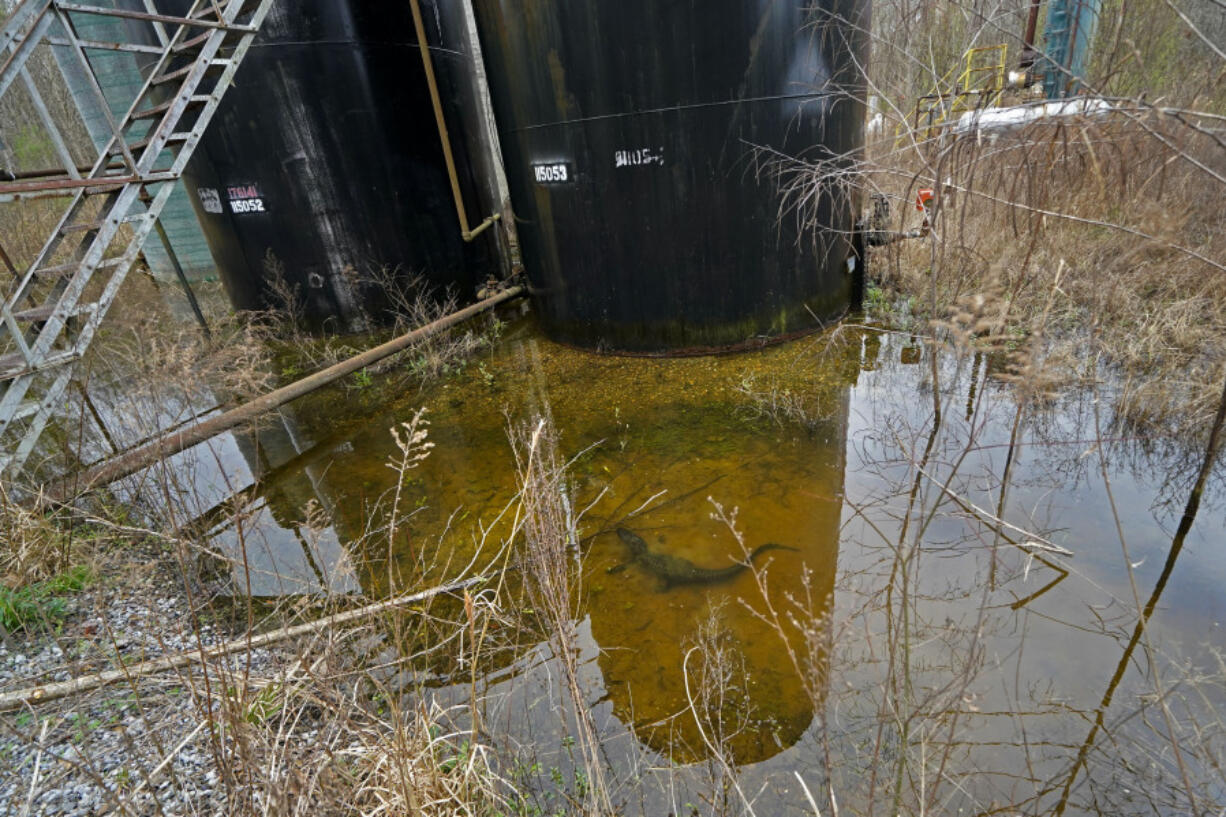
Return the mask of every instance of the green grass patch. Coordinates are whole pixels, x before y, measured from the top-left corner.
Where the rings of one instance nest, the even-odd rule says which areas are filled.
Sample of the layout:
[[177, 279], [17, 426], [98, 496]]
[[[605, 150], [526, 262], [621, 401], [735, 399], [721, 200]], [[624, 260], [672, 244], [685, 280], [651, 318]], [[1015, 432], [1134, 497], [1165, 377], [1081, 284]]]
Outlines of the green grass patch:
[[67, 596], [85, 588], [95, 577], [89, 566], [79, 565], [50, 578], [13, 589], [0, 586], [0, 623], [10, 632], [27, 629], [38, 623], [54, 623], [63, 619], [67, 612]]

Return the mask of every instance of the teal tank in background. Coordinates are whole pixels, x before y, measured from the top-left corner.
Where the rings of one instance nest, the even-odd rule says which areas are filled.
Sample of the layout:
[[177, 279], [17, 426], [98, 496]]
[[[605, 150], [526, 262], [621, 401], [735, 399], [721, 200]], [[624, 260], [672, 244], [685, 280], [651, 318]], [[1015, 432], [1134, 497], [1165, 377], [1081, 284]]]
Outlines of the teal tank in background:
[[1102, 0], [1049, 0], [1045, 36], [1045, 55], [1039, 66], [1042, 70], [1045, 95], [1050, 99], [1058, 99], [1077, 94], [1084, 80], [1091, 46], [1096, 30], [1102, 4]]
[[[215, 277], [216, 267], [186, 190], [179, 181], [160, 217], [177, 258], [189, 280], [200, 280]], [[144, 83], [136, 53], [112, 52], [91, 49], [87, 53], [107, 100], [110, 113], [118, 120]], [[68, 46], [56, 46], [53, 50], [68, 87], [82, 115], [83, 122], [90, 138], [98, 149], [109, 140], [111, 133], [101, 102], [89, 86], [87, 77]], [[79, 36], [84, 39], [107, 42], [132, 41], [148, 32], [145, 26], [131, 26], [120, 19], [88, 14], [70, 13]], [[154, 233], [144, 246], [144, 254], [155, 276], [164, 280], [174, 280], [175, 273], [167, 253]], [[143, 10], [143, 4], [120, 1], [120, 6]], [[114, 0], [100, 0], [97, 5], [116, 7]]]

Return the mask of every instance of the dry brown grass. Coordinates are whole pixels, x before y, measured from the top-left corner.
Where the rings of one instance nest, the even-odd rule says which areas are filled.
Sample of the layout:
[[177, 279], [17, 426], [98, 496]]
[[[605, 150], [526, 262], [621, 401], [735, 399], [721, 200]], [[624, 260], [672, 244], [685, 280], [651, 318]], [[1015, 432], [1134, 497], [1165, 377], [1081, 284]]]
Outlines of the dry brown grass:
[[3, 544], [0, 548], [0, 583], [12, 590], [48, 577], [69, 566], [72, 556], [72, 538], [57, 521], [43, 513], [31, 511], [10, 494], [6, 486], [0, 482], [0, 529], [3, 533]]
[[[180, 813], [171, 792], [196, 790], [200, 783], [176, 772], [181, 754], [205, 760], [198, 774], [211, 776], [213, 793], [192, 806], [217, 814], [342, 815], [487, 815], [506, 810], [515, 792], [504, 784], [475, 724], [463, 722], [478, 710], [477, 701], [456, 711], [442, 709], [421, 692], [428, 679], [455, 673], [467, 662], [484, 664], [494, 632], [503, 625], [498, 580], [462, 593], [431, 596], [411, 609], [388, 606], [347, 627], [314, 627], [312, 633], [270, 648], [249, 647], [226, 656], [198, 658], [180, 669], [147, 676], [134, 671], [126, 683], [42, 705], [16, 720], [0, 715], [0, 743], [17, 741], [50, 753], [41, 776], [0, 763], [0, 788], [21, 776], [20, 792], [33, 803], [69, 778], [96, 786], [109, 813]], [[167, 593], [178, 598], [182, 615], [144, 625], [153, 642], [171, 653], [211, 640], [304, 621], [351, 607], [354, 599], [344, 594], [279, 599], [269, 604], [230, 596], [234, 583], [201, 577], [201, 562], [218, 562], [220, 555], [185, 531], [172, 534], [93, 516], [88, 522], [109, 531], [116, 556], [129, 547], [124, 540], [160, 543], [161, 556], [134, 571], [120, 588], [134, 611], [149, 604], [154, 616]], [[397, 475], [397, 486], [372, 514], [388, 520], [352, 548], [380, 559], [410, 520], [398, 488], [432, 449], [422, 413], [392, 432], [399, 452], [386, 463]], [[109, 631], [104, 618], [103, 632], [95, 632], [84, 654], [77, 620], [59, 638], [67, 672], [77, 676], [104, 666], [122, 653], [130, 633]], [[22, 525], [31, 547], [1, 552], [7, 566], [50, 553], [66, 529], [5, 504], [0, 511]], [[443, 547], [418, 550], [422, 563], [387, 571], [390, 595], [420, 584], [424, 573], [467, 577], [479, 563], [451, 564]], [[112, 744], [74, 726], [83, 720], [78, 711], [107, 721], [107, 730], [125, 746], [123, 769], [107, 769]], [[232, 555], [210, 569], [223, 576], [242, 573], [245, 564]], [[304, 509], [309, 527], [326, 528], [330, 522], [318, 507]], [[35, 714], [46, 729], [29, 729], [21, 719]], [[61, 763], [57, 754], [69, 747], [76, 763]], [[498, 562], [496, 547], [485, 553], [479, 543], [478, 554]], [[137, 713], [111, 723], [110, 712]], [[100, 593], [98, 603], [106, 607], [113, 601]]]
[[[330, 366], [363, 350], [370, 339], [307, 331], [303, 305], [296, 287], [289, 282], [277, 259], [266, 259], [272, 307], [262, 312], [250, 313], [245, 317], [265, 336], [285, 370], [295, 374]], [[424, 337], [408, 348], [369, 367], [362, 376], [342, 382], [342, 386], [352, 391], [367, 388], [376, 377], [396, 389], [423, 385], [461, 370], [475, 354], [489, 347], [500, 335], [503, 325], [492, 315]], [[352, 272], [356, 287], [379, 292], [383, 307], [365, 314], [364, 320], [377, 337], [402, 334], [445, 317], [460, 308], [459, 296], [453, 291], [435, 288], [423, 277], [385, 266], [369, 268], [366, 273]]]
[[252, 398], [273, 388], [272, 346], [276, 328], [258, 317], [219, 309], [208, 318], [212, 339], [207, 341], [195, 323], [168, 319], [169, 304], [183, 297], [178, 289], [165, 284], [157, 285], [147, 276], [132, 276], [125, 284], [122, 304], [92, 344], [83, 377], [110, 382], [124, 382], [132, 401], [153, 405], [169, 390], [198, 399], [214, 399], [213, 394], [235, 402]]
[[932, 237], [876, 251], [871, 272], [887, 291], [886, 301], [903, 298], [926, 319], [942, 320], [976, 298], [989, 298], [993, 311], [976, 331], [988, 351], [1004, 342], [1031, 342], [1043, 322], [1042, 353], [1049, 364], [1062, 361], [1056, 380], [1068, 385], [1109, 376], [1117, 383], [1116, 406], [1118, 419], [1150, 428], [1163, 424], [1187, 431], [1203, 427], [1215, 405], [1217, 385], [1226, 374], [1226, 290], [1217, 283], [1226, 275], [1226, 217], [1217, 203], [1226, 157], [1216, 141], [1185, 122], [1153, 112], [1134, 110], [1100, 118], [1034, 125], [1018, 131], [954, 139], [911, 161], [909, 168], [890, 168], [887, 162], [905, 159], [883, 145], [875, 178], [900, 203], [898, 224], [912, 227], [909, 203], [917, 187], [933, 186], [940, 190]]
[[[883, 193], [893, 202], [895, 230], [919, 227], [914, 201], [919, 187], [938, 191], [930, 237], [873, 251], [870, 272], [884, 291], [888, 319], [944, 320], [966, 297], [990, 296], [999, 314], [992, 331], [1027, 343], [1045, 312], [1047, 330], [1039, 352], [1048, 362], [1064, 361], [1058, 380], [1067, 384], [1103, 378], [1113, 381], [1117, 421], [1149, 429], [1202, 430], [1211, 415], [1216, 386], [1226, 374], [1226, 298], [1219, 283], [1226, 273], [1226, 219], [1219, 204], [1226, 185], [1226, 91], [1221, 44], [1226, 34], [1215, 2], [1192, 2], [1178, 9], [1164, 0], [1105, 4], [1081, 91], [1108, 99], [1115, 108], [1111, 115], [1057, 119], [1007, 131], [926, 133], [910, 127], [917, 96], [934, 92], [945, 76], [957, 76], [966, 48], [1004, 44], [1010, 49], [1006, 68], [1015, 68], [1030, 3], [1019, 0], [961, 0], [950, 5], [918, 0], [884, 0], [873, 5], [872, 62], [866, 68], [871, 111], [877, 122], [864, 155], [809, 166], [798, 175], [796, 165], [779, 173], [786, 197], [783, 214], [801, 214], [820, 194]], [[1000, 104], [1018, 104], [1033, 97], [1007, 92]], [[1059, 275], [1058, 298], [1047, 303]]]
[[[390, 618], [369, 627], [349, 628], [285, 648], [269, 667], [251, 675], [213, 666], [214, 684], [208, 689], [199, 670], [192, 677], [202, 716], [224, 740], [212, 742], [214, 762], [228, 781], [227, 813], [237, 814], [479, 815], [493, 812], [506, 796], [488, 750], [453, 725], [464, 716], [428, 705], [397, 683], [401, 678], [385, 664], [372, 664], [365, 645], [385, 641]], [[408, 656], [391, 666], [413, 667]]]

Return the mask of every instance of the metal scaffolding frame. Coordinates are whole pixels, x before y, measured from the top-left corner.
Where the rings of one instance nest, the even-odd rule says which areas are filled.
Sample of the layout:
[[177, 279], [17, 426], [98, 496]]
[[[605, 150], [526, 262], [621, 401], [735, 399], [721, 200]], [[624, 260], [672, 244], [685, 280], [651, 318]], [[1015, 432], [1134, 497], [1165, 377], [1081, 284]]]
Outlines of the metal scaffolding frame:
[[[0, 181], [0, 203], [51, 197], [68, 199], [66, 208], [31, 263], [19, 270], [0, 246], [0, 265], [9, 275], [0, 312], [0, 439], [6, 450], [0, 457], [0, 476], [10, 479], [23, 467], [62, 400], [76, 361], [84, 355], [222, 98], [263, 22], [273, 0], [193, 0], [186, 14], [161, 13], [157, 0], [143, 0], [143, 10], [90, 5], [64, 0], [23, 0], [0, 31], [0, 98], [18, 83], [27, 90], [46, 136], [62, 164], [61, 169], [13, 174], [13, 181]], [[111, 135], [87, 167], [79, 166], [26, 64], [40, 46], [65, 49], [87, 78], [89, 91], [100, 101]], [[149, 61], [144, 83], [121, 116], [115, 116], [90, 58], [92, 51], [137, 53]], [[151, 28], [153, 35], [122, 42], [104, 42], [78, 37], [77, 22], [82, 14], [117, 18], [128, 26]]]

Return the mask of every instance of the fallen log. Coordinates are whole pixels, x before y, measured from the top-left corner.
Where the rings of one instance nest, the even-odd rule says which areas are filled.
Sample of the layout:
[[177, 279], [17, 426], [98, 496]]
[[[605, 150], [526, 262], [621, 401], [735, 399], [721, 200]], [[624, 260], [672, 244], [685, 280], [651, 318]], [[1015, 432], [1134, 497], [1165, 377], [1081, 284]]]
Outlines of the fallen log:
[[81, 493], [113, 482], [204, 441], [222, 432], [257, 419], [269, 411], [409, 347], [422, 340], [524, 293], [523, 286], [512, 287], [389, 341], [187, 428], [177, 429], [147, 443], [44, 488], [42, 501], [63, 502]]
[[83, 675], [63, 681], [0, 693], [0, 713], [77, 694], [133, 678], [138, 678], [199, 662], [205, 662], [251, 648], [263, 647], [280, 641], [317, 632], [332, 626], [342, 625], [389, 609], [427, 600], [439, 595], [465, 589], [488, 580], [486, 576], [476, 576], [417, 592], [387, 599], [297, 625], [288, 626], [267, 632], [243, 637], [215, 646], [178, 653], [144, 661], [116, 669]]

